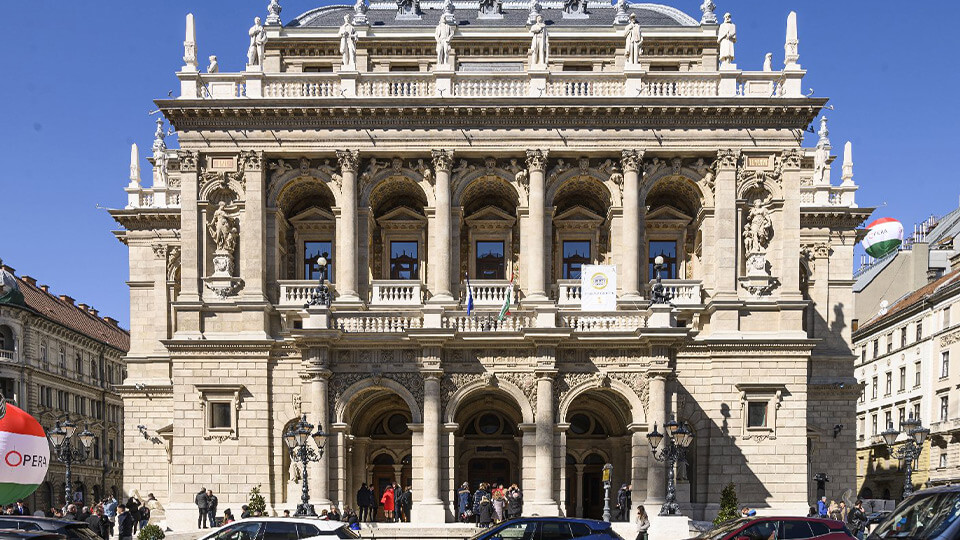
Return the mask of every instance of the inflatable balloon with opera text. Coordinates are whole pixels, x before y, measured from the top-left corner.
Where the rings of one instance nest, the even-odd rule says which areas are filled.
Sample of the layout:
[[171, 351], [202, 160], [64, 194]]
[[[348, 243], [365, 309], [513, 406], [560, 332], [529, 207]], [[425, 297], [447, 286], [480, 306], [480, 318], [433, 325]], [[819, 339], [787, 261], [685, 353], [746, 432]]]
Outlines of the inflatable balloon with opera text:
[[874, 221], [866, 227], [867, 233], [862, 242], [862, 244], [867, 254], [876, 259], [878, 259], [897, 250], [903, 242], [903, 225], [898, 221], [891, 218], [882, 218]]
[[32, 494], [44, 479], [48, 468], [49, 458], [49, 446], [47, 437], [39, 422], [20, 408], [7, 403], [0, 396], [0, 453], [0, 505], [11, 504]]

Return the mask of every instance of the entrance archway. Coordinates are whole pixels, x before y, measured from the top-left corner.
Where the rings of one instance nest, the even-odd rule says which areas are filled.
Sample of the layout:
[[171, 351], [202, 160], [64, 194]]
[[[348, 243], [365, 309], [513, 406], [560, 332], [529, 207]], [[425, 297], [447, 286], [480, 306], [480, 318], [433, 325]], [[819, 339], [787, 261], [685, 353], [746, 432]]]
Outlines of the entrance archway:
[[485, 388], [465, 397], [459, 406], [455, 417], [459, 427], [455, 434], [455, 465], [454, 476], [457, 487], [463, 482], [468, 482], [471, 491], [476, 490], [480, 483], [501, 484], [505, 486], [515, 483], [520, 484], [521, 444], [521, 434], [518, 426], [522, 417], [520, 407], [508, 393], [494, 388]]

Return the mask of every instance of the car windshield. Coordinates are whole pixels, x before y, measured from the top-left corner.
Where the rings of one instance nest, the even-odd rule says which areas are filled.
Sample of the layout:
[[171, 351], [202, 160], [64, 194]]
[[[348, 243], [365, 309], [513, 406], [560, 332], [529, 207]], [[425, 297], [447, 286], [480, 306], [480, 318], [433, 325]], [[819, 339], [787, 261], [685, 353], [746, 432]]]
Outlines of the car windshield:
[[78, 524], [65, 527], [63, 532], [68, 539], [91, 540], [99, 540], [100, 537], [90, 530], [87, 525], [82, 525]]
[[725, 535], [747, 523], [750, 520], [741, 518], [723, 523], [715, 528], [701, 534], [698, 538], [706, 540], [721, 540]]
[[510, 540], [532, 540], [536, 529], [536, 522], [522, 522], [509, 522], [491, 530], [482, 531], [471, 538], [473, 540], [483, 538]]
[[874, 539], [899, 538], [908, 538], [916, 540], [932, 539], [943, 533], [949, 527], [960, 517], [960, 492], [946, 492], [915, 496], [906, 500], [876, 528], [869, 538]]

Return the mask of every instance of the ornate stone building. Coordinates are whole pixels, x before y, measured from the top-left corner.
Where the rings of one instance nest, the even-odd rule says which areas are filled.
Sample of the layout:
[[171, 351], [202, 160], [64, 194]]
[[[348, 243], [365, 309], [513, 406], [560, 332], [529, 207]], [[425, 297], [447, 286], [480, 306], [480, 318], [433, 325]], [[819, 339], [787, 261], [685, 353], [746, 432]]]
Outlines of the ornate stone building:
[[[121, 396], [112, 388], [124, 378], [123, 358], [129, 347], [129, 335], [113, 318], [100, 316], [97, 310], [66, 295], [53, 295], [48, 286], [27, 275], [17, 276], [13, 268], [0, 264], [0, 390], [5, 398], [34, 417], [48, 430], [67, 416], [83, 430], [85, 426], [96, 435], [87, 461], [72, 466], [72, 492], [82, 493], [85, 501], [99, 499], [111, 493], [119, 498], [122, 494], [123, 464], [123, 414]], [[25, 502], [31, 511], [62, 507], [65, 495], [65, 467], [53, 456], [53, 448], [46, 479]]]
[[[157, 446], [128, 428], [126, 450], [141, 465], [127, 470], [124, 487], [157, 494], [176, 528], [194, 520], [193, 494], [202, 485], [218, 491], [222, 507], [240, 505], [250, 488], [260, 484], [273, 509], [294, 507], [300, 495], [281, 435], [303, 414], [330, 433], [322, 460], [309, 472], [313, 502], [352, 504], [361, 482], [381, 488], [391, 479], [413, 486], [417, 522], [451, 521], [455, 490], [463, 482], [516, 482], [525, 490], [526, 513], [597, 516], [602, 502], [598, 476], [604, 462], [614, 465], [614, 481], [633, 484], [634, 500], [659, 505], [665, 497], [666, 468], [651, 457], [645, 434], [674, 418], [696, 433], [687, 464], [679, 469], [678, 499], [696, 518], [715, 514], [722, 486], [733, 480], [744, 503], [779, 512], [804, 512], [814, 493], [813, 474], [827, 473], [837, 489], [854, 486], [855, 430], [833, 431], [854, 418], [857, 390], [849, 338], [852, 256], [858, 227], [870, 212], [855, 206], [851, 162], [839, 186], [830, 183], [831, 154], [824, 121], [816, 150], [798, 143], [827, 100], [803, 96], [794, 15], [790, 15], [782, 70], [742, 71], [733, 62], [734, 23], [719, 24], [708, 1], [700, 21], [667, 6], [563, 2], [363, 2], [352, 6], [321, 7], [282, 24], [275, 1], [265, 23], [252, 26], [245, 71], [199, 73], [192, 15], [188, 16], [180, 96], [156, 102], [179, 136], [179, 150], [167, 149], [161, 125], [153, 148], [153, 187], [144, 188], [134, 159], [126, 209], [111, 211], [130, 250], [132, 321], [124, 402], [165, 444]], [[617, 310], [598, 312], [581, 308], [581, 265], [613, 265], [617, 276]], [[655, 257], [664, 257], [663, 282], [672, 303], [652, 306], [649, 293]], [[326, 261], [333, 305], [305, 307], [317, 288], [320, 254]], [[510, 314], [498, 320], [509, 290]]]

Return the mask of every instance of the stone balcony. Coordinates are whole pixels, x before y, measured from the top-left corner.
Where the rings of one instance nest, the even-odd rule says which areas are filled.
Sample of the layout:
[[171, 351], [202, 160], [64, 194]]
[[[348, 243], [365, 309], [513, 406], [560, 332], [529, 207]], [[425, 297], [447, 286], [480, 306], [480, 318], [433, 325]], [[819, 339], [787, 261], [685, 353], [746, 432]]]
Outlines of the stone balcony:
[[10, 350], [4, 350], [0, 349], [0, 363], [17, 363], [17, 358], [16, 351]]
[[273, 100], [296, 99], [390, 98], [432, 98], [453, 99], [500, 98], [590, 98], [625, 97], [650, 99], [663, 98], [741, 97], [746, 98], [800, 98], [802, 71], [766, 72], [748, 72], [733, 70], [706, 72], [650, 72], [629, 70], [604, 72], [553, 72], [533, 71], [511, 72], [463, 72], [445, 71], [368, 73], [348, 72], [324, 73], [265, 73], [257, 71], [205, 74], [180, 71], [181, 99], [269, 99]]

